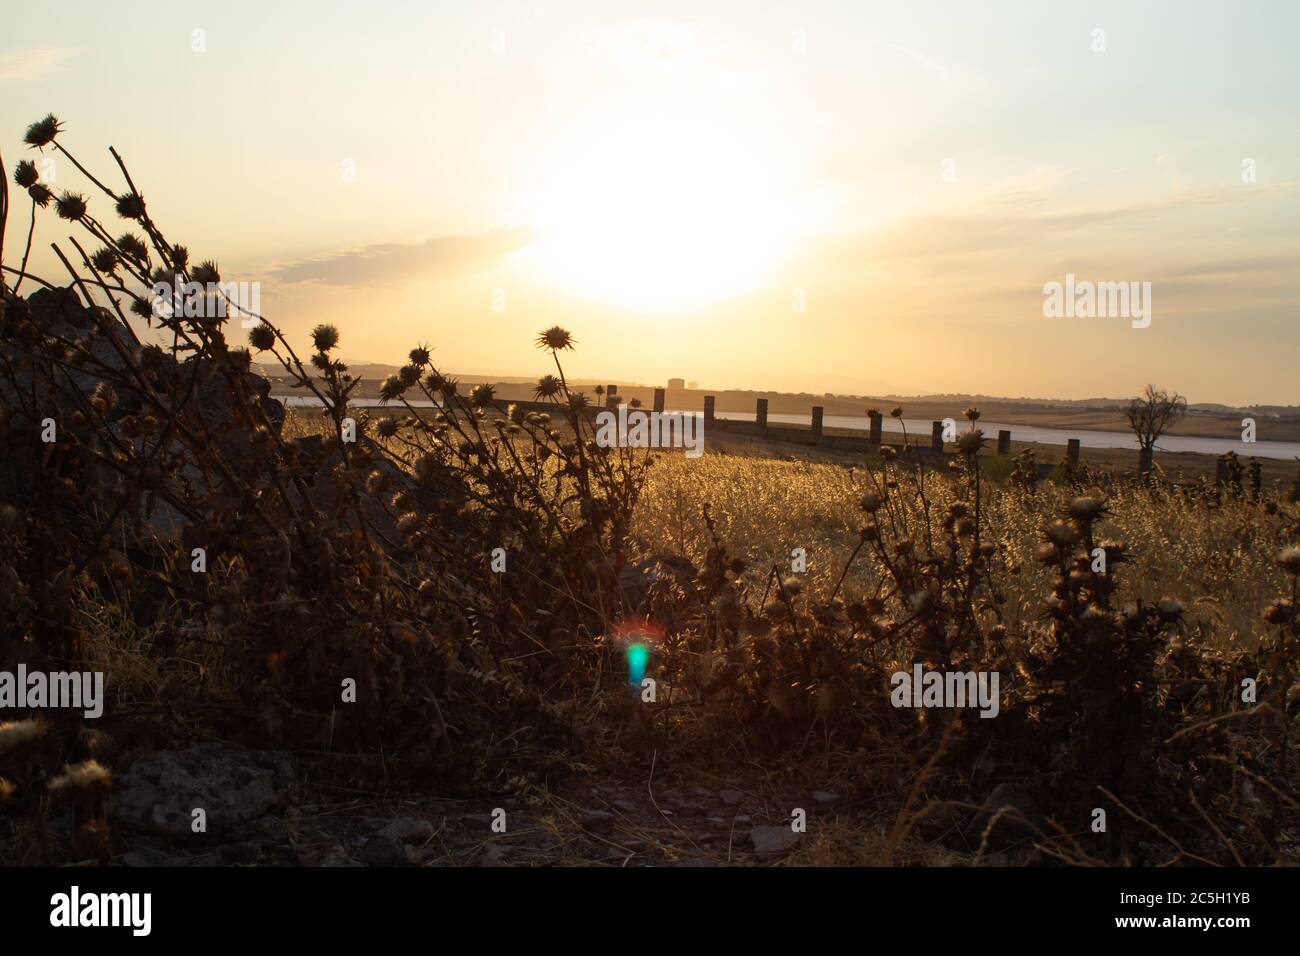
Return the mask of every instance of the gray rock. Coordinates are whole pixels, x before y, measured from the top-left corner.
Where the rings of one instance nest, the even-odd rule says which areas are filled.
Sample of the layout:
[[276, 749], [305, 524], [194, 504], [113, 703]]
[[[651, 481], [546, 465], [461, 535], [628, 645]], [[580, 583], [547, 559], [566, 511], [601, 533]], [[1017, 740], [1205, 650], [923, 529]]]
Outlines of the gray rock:
[[762, 826], [754, 827], [750, 832], [749, 836], [756, 852], [762, 855], [776, 855], [786, 852], [797, 843], [801, 834], [793, 832], [788, 824], [775, 826]]
[[813, 801], [820, 803], [828, 803], [836, 801], [840, 799], [839, 795], [832, 792], [820, 790], [816, 790], [811, 793]]
[[109, 815], [126, 827], [191, 837], [192, 811], [197, 808], [205, 810], [208, 832], [234, 832], [272, 810], [286, 798], [293, 784], [292, 762], [281, 752], [243, 750], [209, 742], [180, 751], [162, 751], [135, 761], [122, 777], [109, 800]]
[[745, 796], [743, 792], [732, 789], [719, 790], [718, 795], [723, 803], [729, 806], [737, 806], [742, 802]]
[[376, 837], [368, 841], [361, 853], [366, 863], [372, 866], [397, 866], [408, 865], [411, 861], [407, 854], [405, 846], [397, 839], [390, 837]]
[[432, 837], [435, 829], [432, 823], [426, 820], [414, 818], [396, 818], [378, 831], [377, 836], [391, 838], [406, 843], [421, 843]]
[[612, 829], [615, 819], [615, 815], [609, 811], [589, 810], [582, 814], [582, 825], [584, 829], [593, 832], [607, 832]]

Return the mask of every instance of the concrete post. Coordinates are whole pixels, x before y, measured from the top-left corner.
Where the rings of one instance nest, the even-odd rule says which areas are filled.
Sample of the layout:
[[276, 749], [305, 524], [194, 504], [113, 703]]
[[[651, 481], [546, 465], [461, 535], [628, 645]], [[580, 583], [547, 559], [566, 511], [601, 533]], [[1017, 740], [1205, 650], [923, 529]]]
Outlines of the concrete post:
[[814, 406], [812, 409], [812, 423], [811, 427], [813, 444], [819, 444], [823, 434], [824, 406]]
[[715, 396], [711, 395], [705, 395], [703, 400], [704, 404], [703, 410], [705, 423], [710, 424], [714, 421], [715, 415]]
[[654, 400], [653, 411], [661, 413], [665, 411], [665, 389], [661, 387], [654, 390]]
[[1010, 430], [1003, 429], [998, 431], [997, 454], [1000, 456], [1010, 455], [1011, 434]]
[[943, 436], [943, 421], [932, 421], [931, 450], [937, 452], [942, 452], [944, 447]]
[[761, 433], [766, 433], [768, 421], [768, 399], [764, 398], [758, 398], [756, 402], [756, 422]]
[[883, 416], [881, 412], [877, 411], [873, 411], [869, 413], [869, 422], [870, 420], [868, 442], [873, 446], [879, 447], [882, 441], [882, 430]]
[[1067, 460], [1071, 465], [1075, 466], [1079, 465], [1081, 443], [1079, 439], [1069, 439], [1067, 445]]

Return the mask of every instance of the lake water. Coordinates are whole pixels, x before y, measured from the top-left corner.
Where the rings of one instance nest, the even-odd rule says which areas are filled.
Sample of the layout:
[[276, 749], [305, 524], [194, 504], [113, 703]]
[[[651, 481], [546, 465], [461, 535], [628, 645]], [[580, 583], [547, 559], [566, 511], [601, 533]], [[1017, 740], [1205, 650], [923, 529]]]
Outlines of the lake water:
[[[1027, 425], [1010, 425], [981, 420], [978, 425], [991, 445], [995, 444], [998, 430], [1011, 430], [1013, 440], [1065, 446], [1070, 439], [1079, 439], [1083, 448], [1127, 449], [1137, 453], [1137, 439], [1131, 433], [1080, 429], [1051, 428]], [[1289, 461], [1300, 460], [1300, 442], [1260, 441], [1249, 443], [1228, 439], [1185, 436], [1165, 436], [1157, 445], [1157, 451], [1170, 453], [1185, 452], [1220, 455], [1230, 450], [1245, 458], [1256, 457]], [[885, 418], [882, 426], [886, 432], [901, 433], [905, 424], [909, 438], [928, 445], [931, 429], [931, 421]], [[824, 419], [824, 427], [867, 431], [869, 426], [867, 417], [827, 415]], [[769, 414], [768, 423], [811, 427], [811, 415]], [[319, 399], [301, 396], [275, 396], [289, 407], [320, 407]], [[727, 412], [717, 414], [718, 418], [742, 421], [755, 421], [755, 413]], [[377, 399], [357, 399], [350, 404], [359, 407], [402, 407], [394, 404], [386, 405]], [[435, 407], [429, 400], [410, 401], [412, 407]], [[965, 430], [969, 423], [962, 419], [957, 422], [959, 431]]]

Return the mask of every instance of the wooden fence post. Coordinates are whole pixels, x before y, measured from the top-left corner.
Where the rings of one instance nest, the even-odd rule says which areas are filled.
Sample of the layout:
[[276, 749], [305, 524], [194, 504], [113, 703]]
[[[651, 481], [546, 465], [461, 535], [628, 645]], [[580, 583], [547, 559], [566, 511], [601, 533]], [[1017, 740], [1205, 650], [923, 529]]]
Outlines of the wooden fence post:
[[811, 411], [812, 413], [811, 428], [813, 443], [819, 444], [823, 434], [824, 406], [814, 406]]
[[944, 427], [942, 421], [932, 421], [931, 450], [937, 452], [942, 452], [944, 447], [943, 436], [943, 431]]
[[879, 447], [882, 441], [882, 424], [883, 418], [882, 413], [876, 410], [873, 410], [868, 413], [870, 423], [868, 441], [871, 446]]
[[756, 402], [756, 422], [761, 433], [765, 434], [767, 429], [768, 419], [768, 399], [764, 398], [758, 398]]
[[1075, 466], [1079, 465], [1081, 443], [1080, 439], [1069, 439], [1067, 445], [1067, 460], [1071, 465]]
[[654, 389], [654, 400], [653, 411], [661, 413], [665, 411], [665, 388], [659, 387]]
[[711, 425], [715, 417], [715, 396], [711, 395], [705, 395], [703, 400], [704, 406], [703, 411], [705, 423]]
[[1003, 429], [998, 431], [997, 454], [1000, 456], [1005, 456], [1010, 454], [1011, 435], [1011, 430]]

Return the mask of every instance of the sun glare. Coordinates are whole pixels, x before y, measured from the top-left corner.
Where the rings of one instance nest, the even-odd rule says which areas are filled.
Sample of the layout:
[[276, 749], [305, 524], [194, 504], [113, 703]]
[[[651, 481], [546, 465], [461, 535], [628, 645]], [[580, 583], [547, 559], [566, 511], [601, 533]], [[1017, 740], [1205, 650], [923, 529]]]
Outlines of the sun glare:
[[795, 221], [793, 206], [779, 187], [778, 173], [762, 154], [710, 124], [677, 120], [641, 121], [617, 131], [609, 131], [561, 160], [543, 181], [535, 218], [543, 238], [530, 255], [545, 278], [578, 294], [625, 306], [647, 309], [678, 309], [740, 293], [757, 285], [791, 246]]

